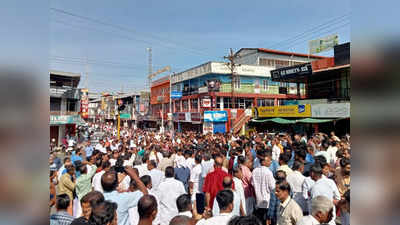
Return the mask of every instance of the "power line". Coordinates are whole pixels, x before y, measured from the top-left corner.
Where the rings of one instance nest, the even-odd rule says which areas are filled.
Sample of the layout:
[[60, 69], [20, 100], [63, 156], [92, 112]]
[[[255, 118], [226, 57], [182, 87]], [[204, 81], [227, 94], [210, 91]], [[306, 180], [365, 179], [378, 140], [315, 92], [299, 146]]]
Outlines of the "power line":
[[[55, 8], [51, 8], [49, 9], [55, 12], [85, 20], [95, 23], [110, 27], [127, 32], [139, 34], [141, 33], [137, 31], [136, 30], [107, 22], [92, 18], [80, 15], [73, 13], [60, 9]], [[200, 51], [196, 49], [186, 47], [181, 44], [183, 43], [175, 43], [172, 41], [165, 38], [158, 37], [152, 34], [141, 32], [153, 39], [158, 40], [158, 41], [172, 44], [183, 49], [186, 49], [192, 52], [196, 52], [196, 53], [201, 55], [208, 56], [208, 54]]]
[[[330, 33], [333, 32], [337, 31], [350, 25], [350, 22], [343, 24], [334, 28], [321, 33], [318, 33], [308, 38], [310, 39], [314, 39]], [[304, 38], [302, 38], [295, 42], [291, 43], [287, 45], [282, 45], [287, 49], [289, 49], [296, 45], [300, 43], [304, 43]]]
[[279, 45], [281, 45], [287, 42], [291, 43], [290, 42], [295, 40], [306, 35], [306, 36], [310, 34], [310, 32], [314, 32], [315, 30], [319, 30], [328, 28], [328, 27], [333, 25], [339, 22], [342, 22], [342, 20], [347, 19], [347, 18], [349, 14], [345, 14], [338, 17], [336, 17], [330, 20], [305, 31], [299, 34], [285, 40], [281, 41], [278, 42], [268, 47], [269, 48], [273, 48]]

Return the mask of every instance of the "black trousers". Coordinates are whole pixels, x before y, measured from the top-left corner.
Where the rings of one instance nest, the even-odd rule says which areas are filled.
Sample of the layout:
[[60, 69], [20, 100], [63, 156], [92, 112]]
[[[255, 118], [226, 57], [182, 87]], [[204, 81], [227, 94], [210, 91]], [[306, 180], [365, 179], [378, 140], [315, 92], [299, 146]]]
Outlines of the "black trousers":
[[267, 218], [268, 209], [266, 208], [256, 208], [254, 212], [254, 214], [262, 223], [264, 225], [266, 224]]
[[205, 195], [202, 193], [197, 193], [196, 196], [196, 203], [197, 211], [200, 215], [203, 214], [203, 213], [205, 209]]

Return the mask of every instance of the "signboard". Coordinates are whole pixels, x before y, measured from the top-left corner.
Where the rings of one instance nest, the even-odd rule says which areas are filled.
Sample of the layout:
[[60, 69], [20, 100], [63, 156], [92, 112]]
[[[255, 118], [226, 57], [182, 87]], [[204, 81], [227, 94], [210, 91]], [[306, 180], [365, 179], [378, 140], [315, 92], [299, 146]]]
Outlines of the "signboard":
[[176, 91], [172, 91], [171, 94], [171, 98], [174, 99], [178, 99], [182, 97], [182, 92]]
[[80, 115], [50, 115], [50, 125], [55, 125], [72, 124], [79, 124], [84, 123]]
[[282, 68], [274, 70], [271, 71], [271, 74], [272, 80], [279, 80], [283, 79], [294, 78], [300, 76], [311, 75], [312, 73], [312, 68], [311, 63], [307, 63], [305, 64], [297, 65], [289, 67]]
[[319, 52], [327, 51], [333, 49], [336, 44], [337, 46], [339, 42], [337, 33], [333, 35], [330, 35], [323, 38], [318, 39], [309, 41], [309, 50], [310, 54], [321, 53]]
[[191, 120], [192, 122], [196, 122], [200, 123], [201, 121], [201, 114], [197, 112], [193, 112], [195, 113], [191, 113]]
[[[209, 62], [180, 73], [175, 74], [171, 76], [171, 84], [173, 84], [187, 80], [202, 76], [206, 74], [214, 73], [215, 74], [231, 74], [231, 70], [229, 68], [226, 63], [220, 62]], [[274, 69], [273, 67], [265, 66], [241, 65], [235, 69], [236, 74], [243, 76], [253, 76], [270, 77], [270, 71]]]
[[130, 114], [126, 113], [121, 113], [120, 115], [120, 119], [130, 119]]
[[189, 112], [185, 112], [185, 120], [183, 121], [187, 122], [191, 122], [192, 121], [191, 118], [191, 113]]
[[202, 102], [201, 107], [206, 108], [211, 108], [211, 100], [209, 96], [204, 96], [202, 100]]
[[89, 117], [88, 113], [89, 105], [88, 93], [88, 89], [81, 89], [81, 105], [80, 109], [81, 117], [86, 119], [87, 118]]
[[203, 133], [204, 135], [209, 133], [213, 133], [213, 123], [211, 122], [204, 122], [203, 125]]
[[204, 121], [207, 122], [226, 122], [228, 120], [228, 116], [227, 111], [205, 111], [204, 114]]
[[257, 118], [268, 117], [311, 117], [311, 106], [307, 104], [308, 105], [296, 105], [278, 106], [253, 107], [253, 117]]
[[331, 104], [312, 104], [311, 107], [311, 116], [314, 118], [346, 118], [350, 117], [350, 103], [335, 103]]
[[198, 90], [199, 94], [206, 93], [208, 93], [208, 87], [207, 86], [205, 87], [200, 87]]

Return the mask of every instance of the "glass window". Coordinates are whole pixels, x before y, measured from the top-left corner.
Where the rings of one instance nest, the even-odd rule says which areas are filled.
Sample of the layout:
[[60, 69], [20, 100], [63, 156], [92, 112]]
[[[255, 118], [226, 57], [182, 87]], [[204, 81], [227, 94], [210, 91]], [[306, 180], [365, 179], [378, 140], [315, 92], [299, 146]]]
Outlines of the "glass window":
[[263, 80], [263, 88], [266, 92], [268, 89], [268, 80]]

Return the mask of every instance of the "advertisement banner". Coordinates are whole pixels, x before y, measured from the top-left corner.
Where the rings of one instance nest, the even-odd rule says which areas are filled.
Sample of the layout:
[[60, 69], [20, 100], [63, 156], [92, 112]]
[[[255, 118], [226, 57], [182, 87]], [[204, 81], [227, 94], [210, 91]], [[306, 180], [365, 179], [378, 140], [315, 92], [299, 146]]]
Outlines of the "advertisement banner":
[[211, 122], [204, 122], [203, 125], [203, 133], [204, 135], [209, 133], [213, 133], [213, 123]]
[[331, 104], [312, 104], [311, 107], [311, 113], [313, 118], [346, 118], [350, 117], [350, 103], [335, 103]]
[[253, 108], [253, 117], [257, 118], [270, 117], [311, 117], [311, 106], [307, 104], [308, 105], [298, 105], [276, 106], [254, 107]]
[[81, 105], [80, 109], [81, 117], [86, 119], [87, 118], [89, 117], [88, 113], [89, 105], [88, 93], [88, 89], [81, 89]]
[[226, 122], [228, 118], [228, 116], [227, 111], [205, 111], [204, 114], [204, 121], [207, 122]]
[[180, 99], [182, 96], [182, 92], [176, 91], [172, 91], [171, 94], [171, 98], [174, 99]]
[[194, 122], [201, 122], [201, 114], [197, 112], [193, 113], [191, 113], [191, 121]]
[[330, 50], [334, 48], [334, 46], [338, 45], [339, 41], [337, 33], [332, 35], [326, 36], [326, 37], [314, 40], [309, 41], [309, 50], [310, 54], [320, 53], [321, 52]]
[[210, 100], [209, 96], [204, 96], [206, 97], [203, 97], [201, 106], [204, 108], [211, 108], [211, 98]]

